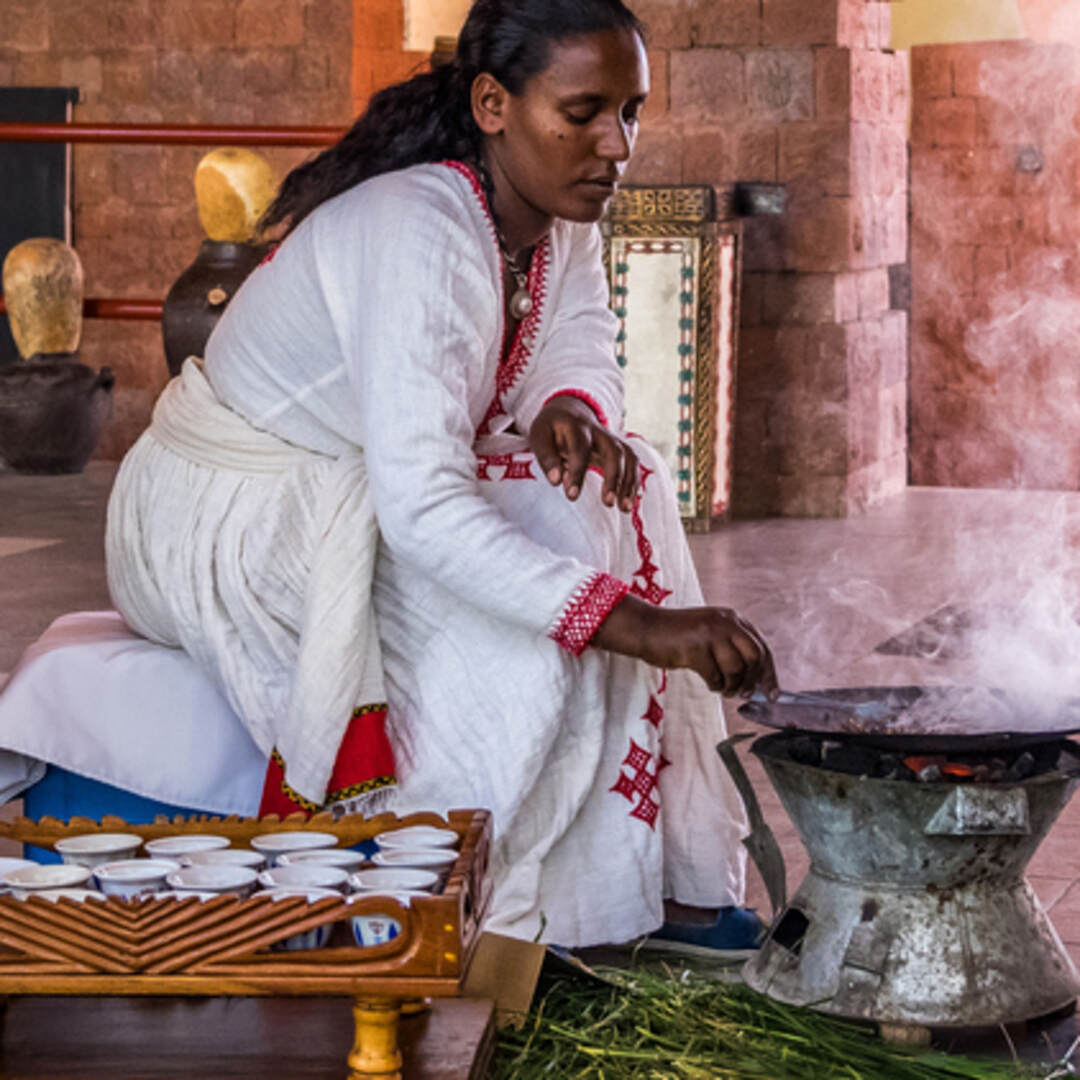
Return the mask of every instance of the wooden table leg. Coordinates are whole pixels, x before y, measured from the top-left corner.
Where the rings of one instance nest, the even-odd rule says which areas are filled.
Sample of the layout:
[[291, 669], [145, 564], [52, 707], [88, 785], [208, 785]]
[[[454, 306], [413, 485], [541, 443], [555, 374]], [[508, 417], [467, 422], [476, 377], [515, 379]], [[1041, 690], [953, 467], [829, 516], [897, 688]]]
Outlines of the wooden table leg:
[[387, 998], [358, 997], [354, 1000], [353, 1011], [355, 1026], [355, 1041], [347, 1060], [350, 1070], [347, 1080], [402, 1080], [402, 1058], [398, 1045], [398, 1024], [400, 1016], [400, 1002]]

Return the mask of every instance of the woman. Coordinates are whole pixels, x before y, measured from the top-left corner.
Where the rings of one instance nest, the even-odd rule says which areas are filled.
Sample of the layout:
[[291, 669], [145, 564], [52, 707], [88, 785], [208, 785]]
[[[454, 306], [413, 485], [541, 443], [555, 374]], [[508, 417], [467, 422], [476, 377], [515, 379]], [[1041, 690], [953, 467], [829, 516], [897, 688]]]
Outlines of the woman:
[[124, 461], [110, 508], [108, 550], [113, 599], [137, 631], [188, 651], [219, 681], [259, 746], [273, 755], [263, 809], [338, 801], [399, 812], [483, 805], [495, 813], [493, 930], [574, 945], [630, 939], [662, 923], [663, 899], [712, 908], [738, 904], [743, 887], [742, 807], [714, 757], [724, 724], [713, 691], [736, 694], [776, 688], [770, 654], [756, 631], [732, 612], [703, 606], [665, 469], [647, 445], [618, 435], [622, 395], [596, 225], [628, 161], [649, 86], [641, 26], [619, 0], [476, 0], [461, 33], [455, 62], [379, 93], [344, 140], [289, 175], [265, 222], [285, 226], [285, 240], [238, 292], [207, 346], [204, 372], [191, 360], [161, 398], [152, 426]]

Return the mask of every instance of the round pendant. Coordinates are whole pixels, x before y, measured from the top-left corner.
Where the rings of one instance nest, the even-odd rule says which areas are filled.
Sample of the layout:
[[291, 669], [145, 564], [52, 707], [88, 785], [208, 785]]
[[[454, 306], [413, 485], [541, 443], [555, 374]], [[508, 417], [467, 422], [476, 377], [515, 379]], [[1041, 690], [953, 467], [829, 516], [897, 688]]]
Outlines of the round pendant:
[[510, 312], [514, 319], [519, 321], [529, 315], [532, 309], [532, 299], [530, 294], [526, 288], [519, 288], [512, 296], [510, 300]]

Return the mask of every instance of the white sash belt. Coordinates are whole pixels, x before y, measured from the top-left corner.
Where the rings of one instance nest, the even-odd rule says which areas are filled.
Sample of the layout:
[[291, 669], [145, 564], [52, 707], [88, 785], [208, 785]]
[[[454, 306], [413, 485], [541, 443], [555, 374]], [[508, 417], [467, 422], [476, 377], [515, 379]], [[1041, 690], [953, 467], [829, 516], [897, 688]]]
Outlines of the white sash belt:
[[306, 589], [303, 620], [299, 630], [299, 652], [287, 716], [273, 718], [274, 744], [286, 762], [286, 780], [298, 793], [321, 805], [341, 741], [356, 705], [385, 701], [381, 657], [371, 597], [378, 532], [363, 455], [358, 451], [333, 458], [289, 443], [257, 428], [218, 400], [195, 358], [189, 358], [158, 400], [149, 432], [155, 439], [185, 459], [206, 467], [252, 475], [278, 474], [319, 459], [333, 464], [319, 475], [318, 530]]

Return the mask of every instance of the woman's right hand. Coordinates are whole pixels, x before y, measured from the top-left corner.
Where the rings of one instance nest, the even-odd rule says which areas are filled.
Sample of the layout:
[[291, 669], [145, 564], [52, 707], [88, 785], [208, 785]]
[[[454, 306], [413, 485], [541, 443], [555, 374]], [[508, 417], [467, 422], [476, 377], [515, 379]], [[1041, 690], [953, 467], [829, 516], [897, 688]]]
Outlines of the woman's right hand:
[[685, 668], [695, 671], [711, 689], [727, 696], [749, 696], [757, 690], [771, 697], [779, 689], [772, 655], [764, 639], [754, 626], [730, 609], [713, 607], [671, 609], [657, 608], [629, 594], [618, 602], [593, 636], [591, 645], [641, 659], [659, 668]]

